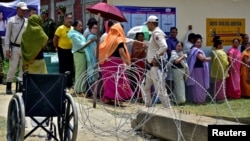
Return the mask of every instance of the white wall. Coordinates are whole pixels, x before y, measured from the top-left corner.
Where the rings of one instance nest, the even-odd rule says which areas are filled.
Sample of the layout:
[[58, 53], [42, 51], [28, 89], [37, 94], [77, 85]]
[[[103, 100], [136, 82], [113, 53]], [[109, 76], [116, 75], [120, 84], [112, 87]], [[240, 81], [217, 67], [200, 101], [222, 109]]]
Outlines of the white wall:
[[250, 28], [247, 27], [250, 22], [250, 17], [248, 14], [250, 10], [250, 0], [108, 0], [109, 5], [110, 4], [122, 6], [122, 5], [127, 6], [132, 6], [155, 7], [176, 7], [176, 24], [179, 31], [178, 36], [178, 40], [184, 40], [187, 30], [188, 25], [193, 25], [193, 32], [201, 34], [204, 38], [204, 46], [206, 42], [205, 35], [206, 37], [206, 18], [246, 18], [246, 33], [250, 33]]

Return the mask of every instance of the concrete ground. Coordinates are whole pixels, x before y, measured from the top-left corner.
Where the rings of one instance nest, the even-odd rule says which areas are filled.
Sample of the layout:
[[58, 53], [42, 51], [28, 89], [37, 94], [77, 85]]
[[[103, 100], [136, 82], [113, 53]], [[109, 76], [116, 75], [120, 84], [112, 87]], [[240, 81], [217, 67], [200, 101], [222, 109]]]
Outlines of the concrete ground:
[[[92, 108], [92, 100], [90, 99], [80, 98], [74, 97], [76, 103], [77, 103], [79, 120], [78, 125], [78, 132], [77, 141], [121, 141], [126, 140], [133, 141], [137, 141], [158, 140], [156, 139], [145, 139], [153, 136], [146, 135], [148, 136], [138, 136], [131, 127], [131, 119], [130, 115], [133, 115], [132, 112], [135, 113], [142, 105], [137, 106], [133, 105], [130, 105], [126, 108], [116, 108], [112, 105], [113, 106], [107, 105], [103, 105], [97, 102], [97, 109]], [[0, 85], [0, 104], [1, 102], [0, 111], [0, 116], [7, 118], [8, 106], [10, 100], [13, 95], [6, 95], [5, 92], [6, 85]], [[42, 129], [39, 129], [26, 139], [28, 141], [42, 141], [46, 140], [45, 133]], [[32, 129], [30, 122], [29, 117], [26, 117], [28, 124], [28, 128], [24, 128], [26, 133]], [[113, 113], [118, 113], [116, 118]], [[1, 137], [5, 137], [7, 135], [0, 135]], [[80, 105], [78, 103], [82, 103], [86, 105]], [[13, 88], [13, 93], [14, 91], [15, 85]]]
[[[173, 109], [163, 109], [160, 104], [155, 107], [147, 108], [143, 105], [132, 101], [124, 103], [122, 106], [107, 105], [97, 101], [97, 106], [93, 109], [93, 99], [89, 99], [82, 97], [74, 97], [74, 101], [76, 104], [78, 112], [78, 132], [77, 141], [151, 141], [170, 140], [174, 141], [179, 139], [189, 141], [199, 141], [207, 139], [207, 126], [210, 124], [239, 124], [232, 122], [216, 119], [187, 113]], [[0, 116], [7, 118], [8, 105], [12, 95], [5, 95], [5, 85], [0, 85]], [[30, 136], [24, 141], [42, 141], [46, 140], [46, 133], [41, 129], [39, 129]], [[32, 129], [31, 123], [29, 117], [26, 117], [28, 124], [28, 128], [24, 128], [26, 133]], [[4, 140], [6, 135], [0, 135], [0, 141]], [[54, 122], [57, 123], [56, 118]]]

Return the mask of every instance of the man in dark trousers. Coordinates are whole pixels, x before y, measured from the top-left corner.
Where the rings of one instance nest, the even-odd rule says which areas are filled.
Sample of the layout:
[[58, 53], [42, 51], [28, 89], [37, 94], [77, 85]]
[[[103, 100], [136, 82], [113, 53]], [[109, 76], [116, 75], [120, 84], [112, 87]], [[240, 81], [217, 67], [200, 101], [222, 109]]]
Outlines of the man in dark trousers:
[[22, 77], [23, 73], [22, 67], [21, 54], [21, 50], [20, 46], [23, 32], [24, 32], [27, 26], [28, 21], [26, 17], [25, 19], [25, 16], [28, 10], [27, 4], [24, 2], [20, 2], [16, 4], [17, 10], [17, 14], [9, 18], [6, 30], [5, 41], [6, 58], [9, 59], [9, 69], [7, 75], [6, 83], [7, 85], [6, 90], [6, 94], [12, 94], [12, 81], [14, 80], [17, 69], [19, 66], [19, 77], [23, 78]]

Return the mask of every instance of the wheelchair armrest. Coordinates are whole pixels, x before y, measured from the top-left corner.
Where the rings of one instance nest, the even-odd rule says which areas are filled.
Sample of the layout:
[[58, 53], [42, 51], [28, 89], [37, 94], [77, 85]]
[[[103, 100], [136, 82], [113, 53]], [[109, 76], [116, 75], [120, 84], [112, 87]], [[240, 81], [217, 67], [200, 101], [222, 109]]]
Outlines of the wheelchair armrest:
[[18, 82], [22, 82], [23, 80], [24, 79], [20, 77], [16, 77], [16, 78]]
[[71, 72], [70, 71], [66, 71], [65, 74], [67, 76], [69, 76]]
[[21, 77], [16, 77], [16, 93], [21, 92], [22, 92], [23, 86], [23, 78]]

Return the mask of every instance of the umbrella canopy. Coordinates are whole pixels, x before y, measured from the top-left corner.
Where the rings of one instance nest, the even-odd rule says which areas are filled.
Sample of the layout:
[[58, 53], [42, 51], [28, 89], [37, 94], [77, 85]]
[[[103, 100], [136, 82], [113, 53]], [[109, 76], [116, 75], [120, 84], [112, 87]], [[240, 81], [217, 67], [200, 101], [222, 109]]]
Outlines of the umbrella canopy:
[[107, 3], [101, 2], [98, 3], [93, 5], [87, 8], [86, 9], [90, 12], [94, 14], [100, 14], [100, 16], [104, 18], [109, 19], [115, 20], [119, 22], [127, 22], [127, 19], [126, 18], [120, 10], [116, 7]]
[[145, 40], [149, 40], [151, 33], [148, 29], [146, 25], [140, 25], [138, 26], [132, 27], [127, 33], [127, 38], [135, 39], [136, 33], [142, 33], [140, 32], [144, 33], [144, 36]]

